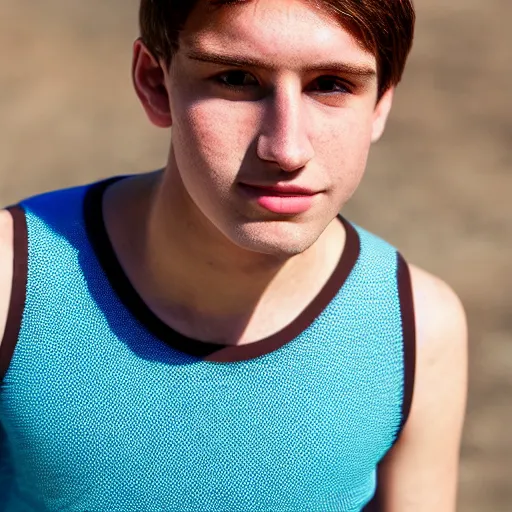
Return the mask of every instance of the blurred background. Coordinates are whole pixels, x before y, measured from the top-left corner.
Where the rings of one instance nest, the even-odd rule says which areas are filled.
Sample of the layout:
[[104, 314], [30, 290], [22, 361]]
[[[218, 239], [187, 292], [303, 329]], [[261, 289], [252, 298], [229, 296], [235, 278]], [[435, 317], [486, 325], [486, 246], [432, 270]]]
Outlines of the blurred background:
[[[470, 391], [462, 453], [459, 510], [465, 512], [508, 512], [512, 511], [512, 245], [512, 209], [507, 200], [512, 192], [512, 0], [416, 0], [418, 19], [416, 41], [385, 137], [373, 150], [365, 180], [344, 213], [350, 219], [385, 238], [398, 247], [409, 260], [444, 278], [458, 292], [466, 306], [470, 329]], [[137, 36], [137, 0], [0, 0], [0, 204], [6, 205], [32, 194], [55, 188], [84, 183], [107, 176], [151, 170], [165, 165], [169, 133], [152, 127], [146, 119], [130, 86], [131, 41]]]

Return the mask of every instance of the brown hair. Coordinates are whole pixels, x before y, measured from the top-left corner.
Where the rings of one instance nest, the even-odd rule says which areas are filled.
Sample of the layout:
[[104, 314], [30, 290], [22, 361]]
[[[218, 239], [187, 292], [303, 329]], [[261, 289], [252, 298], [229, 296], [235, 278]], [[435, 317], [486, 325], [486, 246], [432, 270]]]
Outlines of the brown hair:
[[[357, 37], [365, 49], [376, 57], [379, 77], [379, 98], [390, 87], [396, 85], [400, 82], [408, 55], [411, 50], [414, 32], [415, 14], [411, 0], [310, 0], [315, 2], [337, 17], [343, 25]], [[141, 0], [139, 16], [141, 37], [148, 48], [156, 56], [170, 62], [173, 54], [178, 50], [179, 35], [192, 11], [200, 0]], [[239, 3], [248, 0], [207, 0], [214, 6]]]

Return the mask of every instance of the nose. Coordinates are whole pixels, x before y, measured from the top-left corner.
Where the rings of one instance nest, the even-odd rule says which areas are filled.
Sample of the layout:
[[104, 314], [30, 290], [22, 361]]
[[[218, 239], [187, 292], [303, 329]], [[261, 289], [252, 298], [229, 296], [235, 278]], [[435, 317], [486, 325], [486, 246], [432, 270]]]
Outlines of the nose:
[[265, 114], [263, 118], [263, 124], [257, 142], [257, 154], [260, 159], [277, 164], [281, 170], [289, 172], [297, 171], [304, 167], [314, 156], [314, 149], [308, 136], [307, 125], [307, 119], [301, 92], [291, 85], [277, 90], [266, 99]]

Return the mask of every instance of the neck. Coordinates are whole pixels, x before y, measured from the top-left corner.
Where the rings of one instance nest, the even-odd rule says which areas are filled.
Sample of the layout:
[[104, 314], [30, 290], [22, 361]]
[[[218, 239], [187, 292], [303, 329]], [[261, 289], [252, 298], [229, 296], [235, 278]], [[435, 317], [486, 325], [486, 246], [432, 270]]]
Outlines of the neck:
[[[342, 226], [336, 220], [307, 251], [295, 256], [284, 258], [248, 251], [233, 244], [204, 217], [195, 212], [183, 195], [176, 192], [175, 174], [165, 172], [134, 179], [144, 181], [145, 185], [125, 183], [123, 192], [119, 186], [119, 212], [123, 211], [122, 204], [131, 204], [129, 219], [121, 215], [112, 236], [115, 245], [115, 232], [123, 233], [122, 225], [129, 226], [119, 238], [118, 247], [129, 246], [130, 250], [118, 251], [118, 255], [132, 283], [151, 309], [164, 321], [187, 336], [204, 341], [232, 344], [247, 343], [271, 334], [288, 323], [314, 298], [335, 268], [343, 246]], [[110, 211], [115, 211], [115, 200]]]

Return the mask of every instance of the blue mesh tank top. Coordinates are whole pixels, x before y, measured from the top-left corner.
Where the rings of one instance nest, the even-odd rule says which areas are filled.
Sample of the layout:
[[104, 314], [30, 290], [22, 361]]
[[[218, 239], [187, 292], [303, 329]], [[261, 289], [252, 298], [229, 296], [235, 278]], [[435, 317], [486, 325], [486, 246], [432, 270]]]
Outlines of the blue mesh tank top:
[[3, 378], [0, 388], [0, 512], [126, 512], [333, 511], [354, 512], [364, 510], [376, 492], [378, 464], [396, 441], [410, 408], [414, 371], [414, 323], [409, 272], [401, 255], [387, 243], [341, 217], [347, 233], [347, 244], [336, 270], [317, 298], [287, 327], [271, 337], [249, 345], [230, 347], [187, 339], [164, 324], [148, 309], [131, 285], [115, 257], [103, 224], [101, 198], [112, 179], [95, 184], [36, 196], [10, 209], [15, 223], [15, 260], [13, 290], [5, 335], [0, 351]]

